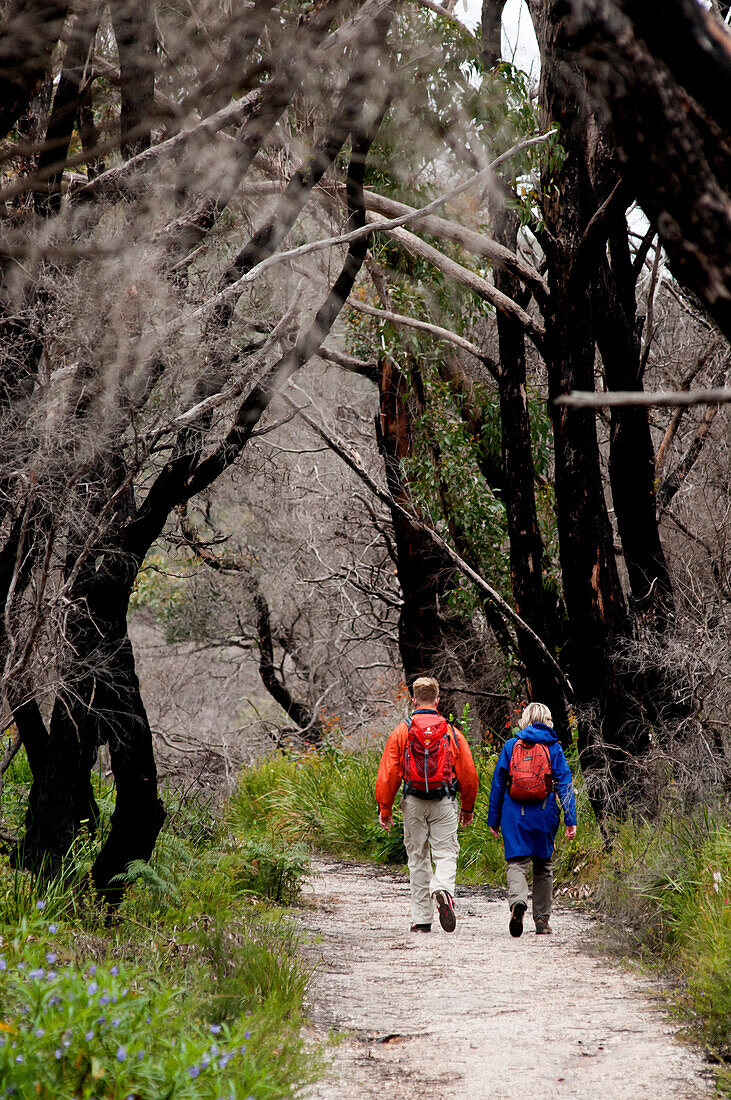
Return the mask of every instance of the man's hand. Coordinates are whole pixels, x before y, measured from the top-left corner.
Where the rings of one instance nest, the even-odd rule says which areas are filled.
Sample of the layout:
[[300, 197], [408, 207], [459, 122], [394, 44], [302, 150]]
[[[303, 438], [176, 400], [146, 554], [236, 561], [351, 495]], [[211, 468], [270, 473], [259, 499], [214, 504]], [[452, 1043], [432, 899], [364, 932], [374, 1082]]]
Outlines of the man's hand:
[[380, 827], [389, 832], [393, 823], [393, 818], [391, 813], [386, 814], [383, 810], [379, 810], [378, 821]]
[[576, 836], [577, 830], [577, 825], [567, 825], [565, 832], [567, 838], [572, 839]]
[[473, 817], [473, 812], [467, 812], [460, 809], [459, 818], [459, 826], [464, 827], [468, 826], [472, 823]]
[[497, 829], [490, 826], [490, 831], [495, 839], [500, 839], [500, 831], [499, 826]]

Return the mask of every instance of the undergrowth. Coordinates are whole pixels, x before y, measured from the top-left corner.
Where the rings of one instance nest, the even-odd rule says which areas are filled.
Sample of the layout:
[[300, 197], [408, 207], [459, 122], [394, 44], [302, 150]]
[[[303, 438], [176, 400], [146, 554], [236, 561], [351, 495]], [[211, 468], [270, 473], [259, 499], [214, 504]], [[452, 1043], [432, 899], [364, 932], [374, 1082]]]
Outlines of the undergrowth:
[[[308, 864], [306, 851], [263, 836], [231, 835], [200, 801], [168, 797], [168, 818], [150, 863], [131, 864], [127, 871], [128, 890], [115, 922], [109, 927], [91, 885], [90, 872], [101, 839], [81, 835], [59, 874], [35, 875], [0, 866], [0, 1097], [117, 1100], [127, 1097], [143, 1100], [223, 1098], [266, 1100], [291, 1096], [317, 1072], [316, 1056], [304, 1050], [300, 1038], [301, 1006], [309, 975], [298, 953], [297, 938], [282, 908], [295, 901]], [[21, 753], [6, 777], [3, 806], [5, 822], [20, 828], [29, 775]], [[112, 791], [96, 776], [96, 794], [102, 810], [102, 834], [112, 807]]]
[[[718, 1066], [719, 1085], [731, 1096], [731, 837], [727, 810], [703, 808], [686, 817], [675, 807], [651, 821], [631, 820], [614, 823], [612, 846], [605, 846], [579, 778], [577, 785], [578, 830], [576, 838], [568, 841], [560, 828], [554, 858], [555, 892], [561, 900], [594, 900], [622, 936], [622, 951], [670, 973], [678, 980], [675, 1007]], [[403, 825], [397, 799], [391, 833], [379, 829], [373, 793], [380, 752], [352, 754], [328, 744], [318, 751], [279, 754], [244, 774], [227, 810], [231, 828], [309, 845], [341, 856], [404, 865]], [[474, 755], [481, 783], [472, 826], [460, 831], [459, 881], [504, 885], [503, 849], [487, 828], [489, 789], [497, 755], [478, 748]]]
[[[151, 862], [129, 865], [127, 894], [115, 925], [107, 927], [89, 882], [99, 838], [80, 835], [62, 873], [48, 878], [0, 867], [0, 1096], [158, 1100], [225, 1097], [264, 1100], [290, 1096], [317, 1072], [316, 1056], [303, 1050], [299, 1037], [302, 999], [309, 979], [283, 907], [296, 903], [312, 849], [399, 866], [405, 863], [402, 820], [397, 804], [390, 833], [378, 828], [373, 795], [379, 752], [349, 753], [330, 743], [317, 751], [281, 752], [245, 772], [219, 821], [196, 799], [168, 798], [168, 819]], [[595, 899], [622, 937], [622, 950], [677, 976], [676, 1009], [718, 1065], [719, 1088], [731, 1097], [731, 839], [727, 809], [702, 807], [689, 814], [676, 806], [651, 821], [632, 820], [616, 823], [611, 848], [604, 845], [579, 781], [577, 837], [569, 842], [560, 829], [554, 858], [556, 894], [567, 899]], [[496, 755], [481, 749], [474, 753], [481, 784], [472, 827], [460, 831], [460, 881], [504, 885], [503, 850], [487, 829], [487, 804]], [[7, 775], [2, 807], [6, 823], [20, 829], [29, 775], [21, 753]], [[112, 791], [97, 777], [95, 784], [104, 824], [112, 810]]]

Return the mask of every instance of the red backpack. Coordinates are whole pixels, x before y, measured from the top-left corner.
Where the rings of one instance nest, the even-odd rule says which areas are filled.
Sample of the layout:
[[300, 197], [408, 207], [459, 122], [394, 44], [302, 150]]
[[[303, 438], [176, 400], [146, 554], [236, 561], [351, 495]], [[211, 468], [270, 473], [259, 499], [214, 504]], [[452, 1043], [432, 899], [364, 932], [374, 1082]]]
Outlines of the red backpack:
[[553, 790], [553, 780], [549, 746], [538, 742], [530, 742], [519, 739], [514, 746], [510, 762], [507, 791], [513, 800], [521, 802], [543, 802]]
[[418, 797], [435, 798], [454, 792], [454, 764], [455, 748], [452, 742], [453, 729], [444, 717], [433, 713], [420, 713], [416, 711], [409, 722], [404, 761], [404, 794], [414, 794]]

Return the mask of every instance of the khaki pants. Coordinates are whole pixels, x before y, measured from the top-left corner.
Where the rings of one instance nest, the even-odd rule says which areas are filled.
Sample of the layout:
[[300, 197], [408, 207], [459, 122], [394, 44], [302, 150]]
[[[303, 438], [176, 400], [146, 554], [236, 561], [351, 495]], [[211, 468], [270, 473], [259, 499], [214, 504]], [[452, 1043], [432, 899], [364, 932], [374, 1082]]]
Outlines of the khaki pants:
[[[438, 890], [445, 890], [454, 895], [456, 867], [459, 845], [457, 838], [458, 810], [456, 799], [446, 797], [439, 800], [425, 800], [410, 796], [405, 796], [402, 803], [404, 826], [404, 837], [410, 875], [412, 919], [414, 923], [431, 923], [433, 916], [432, 894]], [[432, 860], [435, 866], [432, 871]]]
[[552, 906], [552, 887], [553, 873], [552, 860], [533, 857], [523, 859], [515, 858], [506, 861], [508, 894], [510, 908], [518, 901], [528, 904], [528, 888], [526, 876], [531, 862], [533, 866], [533, 918], [543, 917], [548, 920]]

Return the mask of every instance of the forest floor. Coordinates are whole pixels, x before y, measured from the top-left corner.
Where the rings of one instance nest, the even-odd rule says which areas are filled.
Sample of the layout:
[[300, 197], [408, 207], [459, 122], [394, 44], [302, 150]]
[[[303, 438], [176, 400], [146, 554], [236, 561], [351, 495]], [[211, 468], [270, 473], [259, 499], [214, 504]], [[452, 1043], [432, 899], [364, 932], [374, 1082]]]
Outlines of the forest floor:
[[306, 1093], [308, 1100], [499, 1100], [527, 1096], [619, 1100], [691, 1100], [714, 1095], [712, 1076], [701, 1054], [680, 1040], [659, 1003], [658, 990], [646, 976], [609, 958], [601, 946], [602, 925], [578, 909], [556, 906], [552, 917], [553, 935], [536, 937], [528, 909], [522, 938], [509, 937], [506, 895], [486, 887], [458, 887], [456, 932], [447, 936], [435, 921], [431, 935], [410, 933], [408, 878], [382, 868], [320, 858], [307, 885], [300, 917], [306, 954], [316, 967], [309, 995], [310, 1039], [321, 1043], [334, 1036], [329, 1075]]

